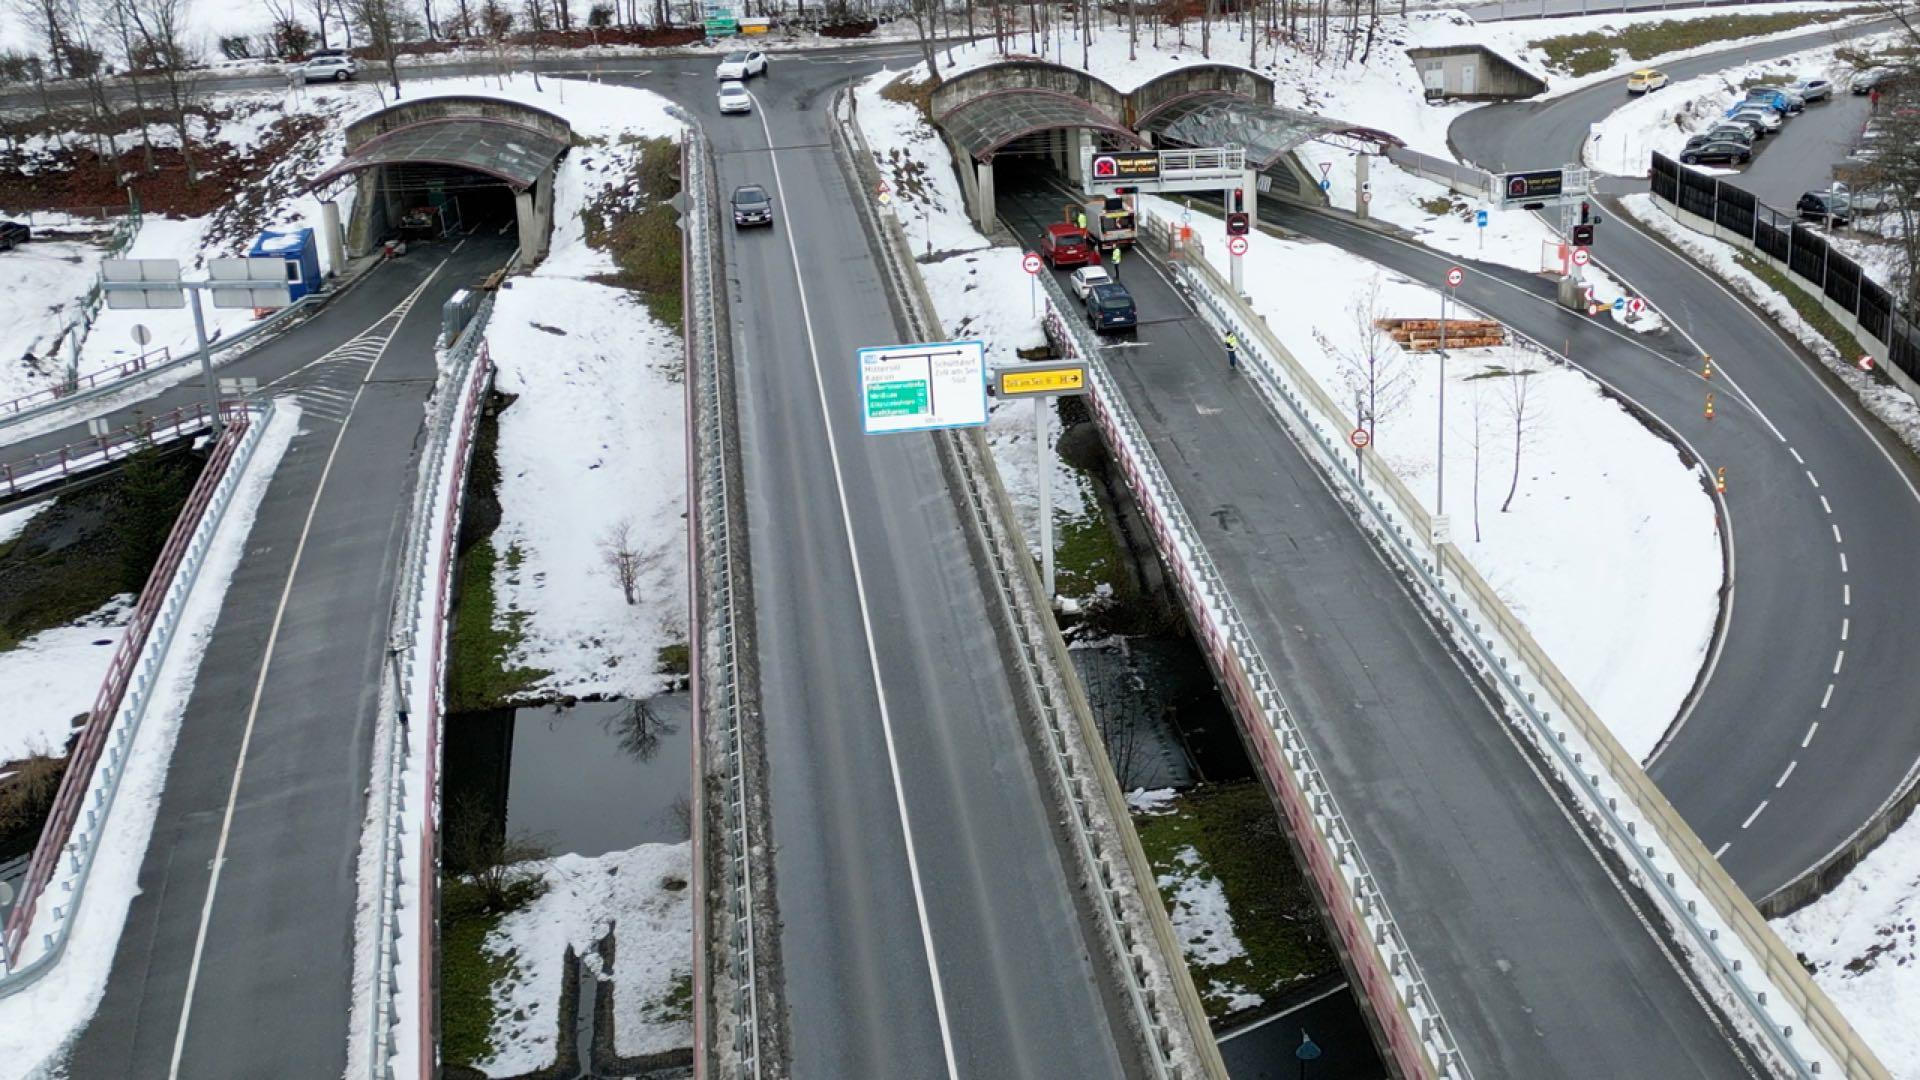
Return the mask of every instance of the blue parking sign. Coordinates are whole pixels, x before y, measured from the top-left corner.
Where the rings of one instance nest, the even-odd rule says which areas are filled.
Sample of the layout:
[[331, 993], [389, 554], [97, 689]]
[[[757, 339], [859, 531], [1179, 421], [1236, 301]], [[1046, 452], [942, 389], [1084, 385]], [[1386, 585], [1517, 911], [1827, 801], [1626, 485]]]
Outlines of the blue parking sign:
[[1488, 226], [1489, 218], [1488, 212], [1484, 208], [1476, 211], [1476, 226], [1483, 229]]

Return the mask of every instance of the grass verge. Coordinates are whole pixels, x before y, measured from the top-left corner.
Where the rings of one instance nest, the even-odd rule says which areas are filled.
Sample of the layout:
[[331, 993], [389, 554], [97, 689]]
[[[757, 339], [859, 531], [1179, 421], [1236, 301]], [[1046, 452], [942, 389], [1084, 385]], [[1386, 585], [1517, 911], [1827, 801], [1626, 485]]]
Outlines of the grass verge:
[[1733, 255], [1738, 265], [1758, 278], [1788, 301], [1798, 315], [1835, 348], [1843, 361], [1850, 362], [1867, 352], [1853, 335], [1813, 296], [1776, 267], [1743, 251], [1736, 250]]
[[[489, 911], [480, 890], [469, 882], [452, 877], [443, 879], [441, 953], [441, 980], [442, 1054], [447, 1063], [470, 1066], [494, 1054], [492, 1039], [494, 1015], [492, 989], [497, 983], [514, 975], [516, 967], [513, 955], [496, 955], [486, 950], [485, 941], [509, 910]], [[539, 892], [529, 890], [520, 904], [530, 902]]]
[[[511, 665], [510, 659], [521, 644], [524, 612], [498, 612], [493, 582], [499, 556], [491, 539], [499, 520], [497, 497], [499, 474], [497, 450], [501, 396], [496, 396], [477, 426], [467, 484], [470, 510], [461, 540], [466, 549], [459, 556], [447, 671], [447, 711], [448, 715], [506, 706], [549, 673], [536, 669]], [[516, 571], [520, 553], [511, 547], [506, 554], [508, 572]]]
[[682, 251], [678, 212], [667, 202], [680, 192], [681, 147], [667, 138], [623, 138], [623, 146], [630, 148], [634, 157], [625, 183], [608, 189], [583, 210], [586, 240], [592, 247], [609, 252], [619, 270], [599, 280], [638, 293], [652, 314], [677, 333], [683, 332], [682, 291]]
[[1784, 32], [1805, 26], [1823, 24], [1865, 12], [1867, 8], [1846, 10], [1733, 15], [1661, 22], [1647, 22], [1577, 34], [1560, 35], [1530, 42], [1530, 46], [1544, 52], [1549, 68], [1575, 78], [1594, 74], [1615, 65], [1617, 50], [1636, 61], [1717, 42]]
[[[1276, 811], [1258, 781], [1203, 785], [1177, 796], [1166, 812], [1135, 815], [1135, 825], [1171, 913], [1179, 879], [1197, 876], [1218, 881], [1245, 954], [1213, 964], [1195, 963], [1189, 954], [1189, 966], [1215, 1028], [1277, 1004], [1291, 986], [1335, 970], [1337, 962], [1314, 904], [1310, 887], [1290, 856]], [[1263, 1003], [1249, 1005], [1246, 995], [1257, 995]], [[1197, 863], [1184, 857], [1190, 849]]]

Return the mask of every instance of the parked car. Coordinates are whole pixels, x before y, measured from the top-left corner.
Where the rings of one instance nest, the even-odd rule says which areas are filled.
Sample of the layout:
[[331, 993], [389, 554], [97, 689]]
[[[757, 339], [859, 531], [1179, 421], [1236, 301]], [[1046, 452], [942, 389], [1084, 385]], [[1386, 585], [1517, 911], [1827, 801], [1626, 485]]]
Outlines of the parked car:
[[1849, 82], [1849, 90], [1854, 95], [1863, 96], [1886, 84], [1894, 77], [1895, 73], [1892, 69], [1876, 67], [1867, 69], [1855, 74]]
[[753, 76], [766, 74], [768, 67], [768, 60], [766, 54], [758, 50], [739, 50], [730, 53], [721, 61], [716, 70], [716, 77], [720, 80], [743, 81]]
[[1655, 69], [1640, 69], [1630, 73], [1627, 82], [1627, 91], [1631, 96], [1661, 89], [1668, 85], [1669, 79], [1667, 75]]
[[1757, 134], [1764, 137], [1778, 131], [1785, 124], [1782, 115], [1767, 106], [1753, 105], [1736, 108], [1728, 114], [1728, 118], [1736, 123], [1747, 122], [1756, 127]]
[[1824, 78], [1802, 78], [1787, 88], [1808, 103], [1830, 100], [1833, 89], [1833, 82]]
[[1137, 327], [1137, 312], [1134, 300], [1123, 284], [1113, 282], [1092, 286], [1085, 300], [1087, 316], [1090, 323], [1097, 332], [1131, 329]]
[[1772, 86], [1758, 86], [1749, 88], [1742, 106], [1758, 105], [1770, 108], [1781, 115], [1792, 115], [1804, 111], [1806, 100], [1782, 87]]
[[1718, 127], [1735, 127], [1745, 132], [1747, 137], [1745, 141], [1750, 145], [1769, 134], [1769, 130], [1757, 116], [1748, 116], [1728, 117], [1721, 121]]
[[1733, 139], [1725, 139], [1706, 142], [1698, 146], [1690, 147], [1682, 152], [1680, 159], [1684, 164], [1715, 163], [1744, 164], [1751, 160], [1753, 151], [1750, 145]]
[[1070, 284], [1076, 296], [1085, 300], [1093, 286], [1111, 283], [1113, 279], [1103, 267], [1096, 263], [1078, 268], [1070, 277]]
[[766, 190], [758, 185], [744, 185], [735, 188], [731, 197], [731, 205], [734, 224], [738, 227], [757, 225], [771, 226], [773, 222], [773, 203]]
[[309, 84], [322, 81], [344, 82], [357, 76], [357, 64], [351, 56], [317, 56], [309, 59], [300, 69], [304, 82]]
[[721, 84], [717, 94], [719, 111], [724, 114], [741, 113], [752, 113], [752, 99], [744, 84], [738, 81], [729, 81]]
[[1856, 217], [1885, 212], [1892, 208], [1891, 201], [1875, 193], [1854, 193], [1837, 186], [1833, 189], [1804, 192], [1796, 204], [1796, 212], [1802, 220], [1823, 221], [1837, 227], [1847, 227]]
[[1047, 226], [1041, 241], [1041, 254], [1049, 266], [1055, 269], [1066, 266], [1098, 265], [1100, 261], [1099, 253], [1085, 230], [1071, 224], [1057, 223]]
[[1705, 132], [1694, 136], [1688, 143], [1694, 144], [1718, 140], [1732, 139], [1750, 145], [1754, 142], [1754, 128], [1744, 124], [1739, 124], [1728, 121], [1716, 125]]
[[0, 251], [10, 250], [31, 240], [31, 231], [28, 226], [17, 222], [0, 220]]

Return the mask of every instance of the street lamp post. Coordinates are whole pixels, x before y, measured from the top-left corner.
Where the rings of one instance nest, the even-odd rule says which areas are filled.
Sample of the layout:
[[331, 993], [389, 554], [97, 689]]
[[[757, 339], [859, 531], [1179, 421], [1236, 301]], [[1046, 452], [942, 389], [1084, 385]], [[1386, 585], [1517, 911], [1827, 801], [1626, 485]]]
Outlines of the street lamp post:
[[1307, 1073], [1307, 1062], [1316, 1060], [1322, 1056], [1322, 1050], [1317, 1044], [1313, 1042], [1309, 1034], [1302, 1028], [1302, 1041], [1296, 1048], [1294, 1054], [1298, 1063], [1298, 1076], [1301, 1080], [1305, 1080]]

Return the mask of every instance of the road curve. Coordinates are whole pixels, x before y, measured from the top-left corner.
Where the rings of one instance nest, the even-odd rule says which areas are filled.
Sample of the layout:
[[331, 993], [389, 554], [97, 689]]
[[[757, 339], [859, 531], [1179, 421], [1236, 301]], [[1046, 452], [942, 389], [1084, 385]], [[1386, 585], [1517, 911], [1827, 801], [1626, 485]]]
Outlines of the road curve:
[[[1911, 704], [1920, 694], [1920, 674], [1903, 655], [1920, 627], [1920, 585], [1902, 555], [1920, 531], [1914, 458], [1889, 432], [1858, 409], [1848, 390], [1755, 310], [1618, 214], [1602, 230], [1595, 252], [1609, 269], [1655, 303], [1679, 330], [1646, 344], [1661, 356], [1599, 358], [1576, 349], [1572, 359], [1623, 387], [1700, 447], [1711, 465], [1728, 468], [1727, 506], [1735, 551], [1734, 586], [1724, 642], [1692, 709], [1649, 765], [1654, 778], [1743, 887], [1758, 899], [1799, 878], [1869, 821], [1920, 759], [1920, 727], [1911, 723]], [[1591, 123], [1621, 104], [1612, 82], [1556, 99], [1492, 106], [1464, 114], [1449, 135], [1463, 157], [1494, 170], [1572, 160]], [[1682, 78], [1811, 47], [1833, 36], [1821, 33], [1676, 62], [1665, 69]], [[1698, 377], [1701, 352], [1714, 356], [1721, 409], [1711, 425], [1700, 415], [1706, 387]], [[1569, 328], [1586, 321], [1569, 313], [1560, 320]]]

